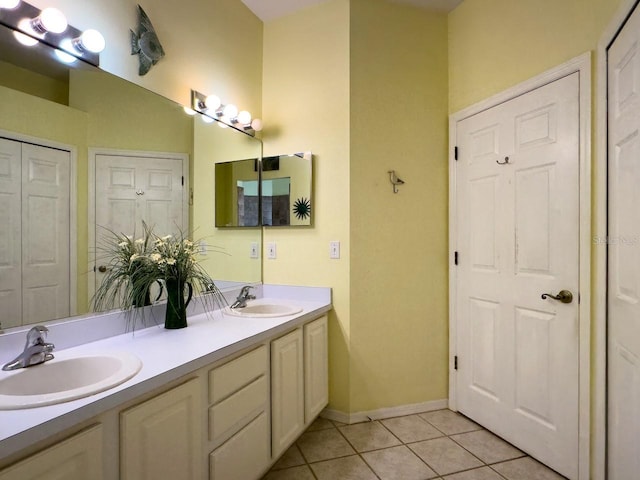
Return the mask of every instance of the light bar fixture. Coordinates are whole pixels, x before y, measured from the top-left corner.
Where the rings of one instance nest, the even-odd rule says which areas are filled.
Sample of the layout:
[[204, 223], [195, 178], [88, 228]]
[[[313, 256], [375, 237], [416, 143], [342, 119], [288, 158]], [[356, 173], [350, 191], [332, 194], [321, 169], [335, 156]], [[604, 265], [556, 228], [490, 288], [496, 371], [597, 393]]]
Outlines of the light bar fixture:
[[191, 105], [184, 107], [186, 114], [198, 113], [202, 115], [203, 119], [206, 123], [212, 123], [208, 120], [216, 120], [219, 126], [223, 128], [230, 126], [254, 137], [256, 132], [262, 130], [262, 121], [259, 119], [252, 119], [251, 113], [245, 110], [239, 111], [237, 106], [233, 104], [223, 104], [220, 98], [215, 95], [206, 95], [191, 89]]
[[65, 16], [61, 11], [55, 8], [49, 7], [42, 10], [23, 1], [17, 0], [0, 0], [0, 24], [12, 29], [16, 40], [26, 46], [34, 46], [41, 42], [51, 47], [55, 53], [54, 57], [65, 63], [71, 63], [78, 59], [99, 67], [99, 53], [106, 47], [105, 39], [97, 30], [91, 29], [81, 31], [69, 25]]

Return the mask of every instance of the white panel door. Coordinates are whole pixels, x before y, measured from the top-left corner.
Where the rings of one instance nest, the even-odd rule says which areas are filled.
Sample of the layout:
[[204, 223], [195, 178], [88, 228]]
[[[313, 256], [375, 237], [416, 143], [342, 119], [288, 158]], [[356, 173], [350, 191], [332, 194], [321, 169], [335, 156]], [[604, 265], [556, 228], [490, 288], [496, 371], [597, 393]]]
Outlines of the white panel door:
[[21, 325], [22, 315], [22, 279], [21, 264], [22, 260], [21, 245], [22, 232], [21, 193], [22, 180], [21, 175], [21, 143], [16, 141], [0, 139], [0, 226], [0, 282], [0, 322], [4, 328]]
[[[95, 172], [96, 183], [95, 190], [95, 237], [97, 244], [98, 266], [107, 264], [109, 260], [100, 257], [100, 247], [105, 236], [110, 236], [109, 231], [140, 237], [143, 231], [142, 220], [155, 229], [154, 233], [160, 236], [178, 234], [181, 230], [186, 232], [187, 220], [184, 216], [183, 192], [184, 188], [182, 179], [183, 171], [183, 158], [111, 155], [96, 155]], [[102, 273], [98, 270], [95, 275], [97, 284], [102, 281]]]
[[41, 322], [55, 318], [67, 317], [70, 313], [70, 294], [69, 290], [70, 264], [70, 152], [25, 143], [22, 147], [22, 217], [23, 323]]
[[[579, 76], [575, 73], [459, 122], [456, 129], [460, 160], [456, 163], [457, 241], [459, 256], [457, 271], [457, 409], [569, 478], [578, 478], [578, 408], [579, 176]], [[571, 304], [540, 296], [545, 293], [557, 294], [562, 290], [569, 290], [574, 298]]]
[[608, 180], [609, 184], [608, 203], [609, 230], [608, 235], [608, 362], [608, 443], [608, 480], [637, 479], [640, 471], [640, 456], [637, 451], [640, 440], [640, 77], [640, 12], [636, 9], [608, 51]]

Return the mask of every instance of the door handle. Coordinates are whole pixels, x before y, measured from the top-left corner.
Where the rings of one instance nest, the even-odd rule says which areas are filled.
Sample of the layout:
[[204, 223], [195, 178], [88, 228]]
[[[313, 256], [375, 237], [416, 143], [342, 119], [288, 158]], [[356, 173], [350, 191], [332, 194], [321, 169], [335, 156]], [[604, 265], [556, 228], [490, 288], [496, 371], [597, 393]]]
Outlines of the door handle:
[[544, 299], [551, 298], [555, 300], [557, 300], [563, 303], [567, 304], [571, 303], [573, 299], [573, 295], [570, 291], [566, 290], [562, 290], [556, 295], [546, 293], [542, 294], [541, 298]]

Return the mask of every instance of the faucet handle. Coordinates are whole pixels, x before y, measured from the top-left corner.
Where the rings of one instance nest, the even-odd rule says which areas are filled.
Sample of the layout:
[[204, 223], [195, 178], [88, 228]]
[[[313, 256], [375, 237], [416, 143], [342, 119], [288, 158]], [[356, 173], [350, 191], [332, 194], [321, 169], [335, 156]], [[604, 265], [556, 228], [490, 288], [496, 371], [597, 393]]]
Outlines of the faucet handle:
[[28, 333], [26, 342], [25, 349], [31, 346], [39, 344], [44, 344], [46, 335], [50, 331], [46, 327], [41, 325], [37, 325], [30, 329]]

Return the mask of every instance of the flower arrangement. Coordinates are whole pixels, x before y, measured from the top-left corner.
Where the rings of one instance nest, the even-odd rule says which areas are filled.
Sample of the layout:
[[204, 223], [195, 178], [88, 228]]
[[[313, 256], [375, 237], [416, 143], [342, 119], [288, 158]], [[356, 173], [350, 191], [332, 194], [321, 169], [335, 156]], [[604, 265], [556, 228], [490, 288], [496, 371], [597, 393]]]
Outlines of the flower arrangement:
[[[97, 311], [115, 307], [130, 311], [135, 307], [150, 305], [150, 289], [155, 282], [160, 285], [159, 299], [162, 294], [162, 290], [166, 290], [167, 297], [166, 328], [181, 328], [186, 326], [186, 307], [190, 301], [194, 292], [203, 294], [198, 297], [203, 301], [205, 308], [210, 309], [216, 305], [224, 306], [226, 302], [210, 276], [199, 264], [196, 257], [197, 249], [194, 243], [181, 232], [179, 236], [170, 235], [159, 237], [143, 221], [143, 236], [134, 240], [133, 237], [113, 232], [105, 241], [104, 254], [110, 259], [107, 266], [107, 271], [102, 283], [95, 292], [93, 299], [93, 307]], [[184, 299], [185, 291], [188, 291], [188, 299]]]

